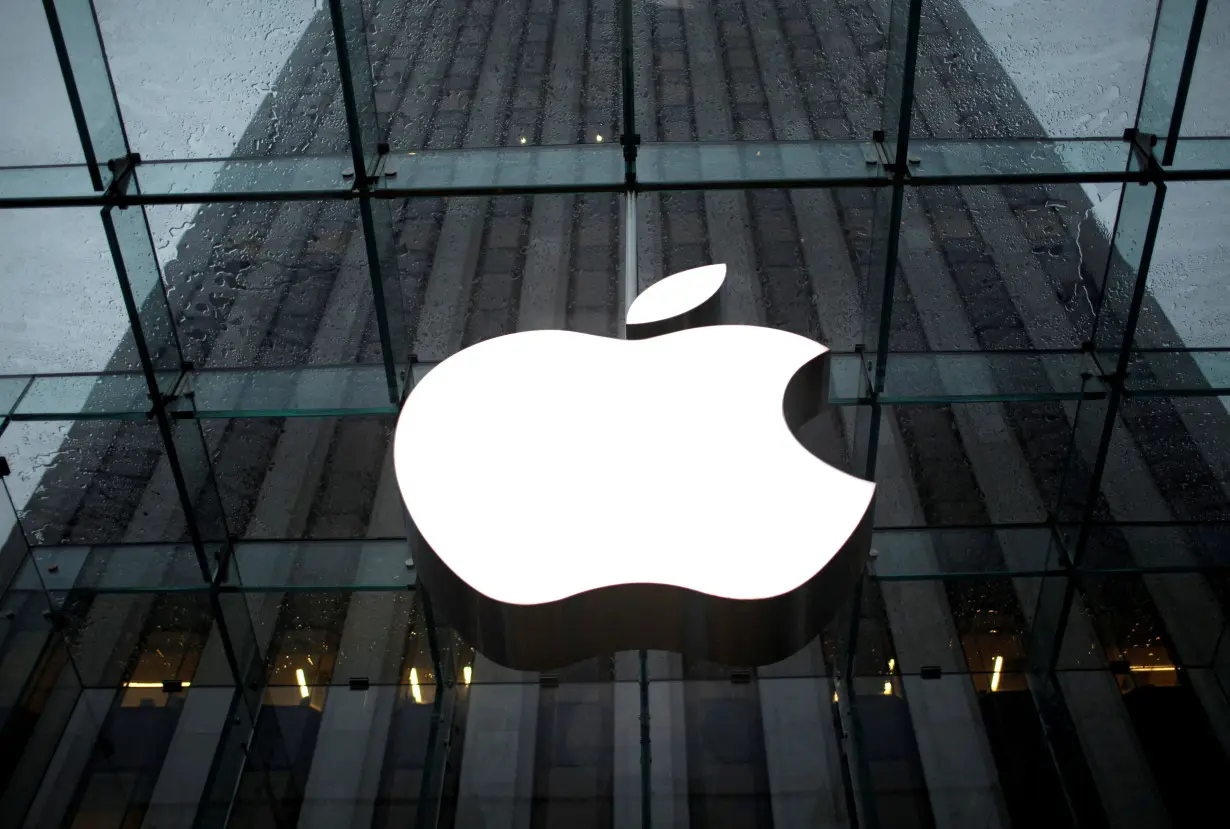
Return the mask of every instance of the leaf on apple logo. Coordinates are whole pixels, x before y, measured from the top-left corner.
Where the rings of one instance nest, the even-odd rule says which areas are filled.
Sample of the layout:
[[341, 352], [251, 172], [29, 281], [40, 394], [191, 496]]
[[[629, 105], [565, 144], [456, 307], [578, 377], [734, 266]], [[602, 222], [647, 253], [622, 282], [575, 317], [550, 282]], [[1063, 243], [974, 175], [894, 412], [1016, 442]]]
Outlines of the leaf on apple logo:
[[630, 305], [626, 314], [627, 339], [643, 339], [692, 328], [720, 324], [720, 292], [726, 277], [726, 264], [715, 264], [682, 271], [665, 277], [641, 292]]

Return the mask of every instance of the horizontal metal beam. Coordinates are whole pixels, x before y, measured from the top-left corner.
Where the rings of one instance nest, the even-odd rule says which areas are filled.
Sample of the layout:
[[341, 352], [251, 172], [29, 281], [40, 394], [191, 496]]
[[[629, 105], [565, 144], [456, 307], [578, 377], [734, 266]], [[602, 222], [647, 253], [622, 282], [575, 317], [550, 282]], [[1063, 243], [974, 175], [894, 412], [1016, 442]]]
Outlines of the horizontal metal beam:
[[[122, 193], [95, 191], [88, 164], [0, 168], [0, 208], [280, 201], [602, 192], [623, 192], [627, 189], [620, 146], [613, 144], [392, 151], [385, 157], [378, 180], [367, 193], [356, 189], [352, 158], [342, 155], [139, 162], [135, 171], [136, 187]], [[744, 142], [648, 142], [638, 147], [636, 191], [713, 189], [883, 187], [892, 184], [872, 141]], [[905, 186], [1142, 181], [1147, 174], [1126, 168], [1130, 145], [1122, 139], [955, 140], [915, 139], [910, 142]], [[1230, 180], [1230, 138], [1191, 138], [1178, 140], [1172, 164], [1155, 173], [1164, 181]]]
[[[328, 416], [397, 414], [398, 407], [389, 401], [381, 363], [282, 368], [191, 369], [160, 379], [160, 388], [171, 389], [167, 406], [170, 417], [199, 419]], [[1035, 352], [895, 352], [879, 400], [880, 404], [1001, 402], [1098, 399], [1107, 393], [1088, 354], [1077, 351], [1039, 351]], [[0, 416], [16, 421], [56, 421], [144, 419], [152, 411], [144, 376], [138, 372], [0, 376]], [[861, 380], [863, 355], [856, 353], [832, 353], [827, 404], [841, 407], [870, 403]], [[416, 383], [436, 364], [423, 361], [412, 366]]]

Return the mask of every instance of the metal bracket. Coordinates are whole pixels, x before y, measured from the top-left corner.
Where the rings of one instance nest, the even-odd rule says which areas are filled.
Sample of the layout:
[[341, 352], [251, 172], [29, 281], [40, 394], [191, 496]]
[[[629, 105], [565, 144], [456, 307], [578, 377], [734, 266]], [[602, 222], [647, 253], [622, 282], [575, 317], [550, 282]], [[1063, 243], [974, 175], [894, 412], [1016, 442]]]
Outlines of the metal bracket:
[[637, 155], [637, 148], [641, 142], [640, 134], [632, 133], [619, 136], [619, 142], [623, 148], [623, 156], [625, 164], [625, 184], [630, 190], [634, 190], [636, 186], [636, 178], [635, 162]]
[[122, 209], [127, 209], [127, 196], [130, 182], [133, 176], [133, 171], [142, 161], [139, 153], [131, 152], [126, 156], [109, 160], [106, 165], [112, 174], [113, 178], [104, 195], [106, 199], [115, 203]]
[[1130, 144], [1139, 164], [1146, 175], [1146, 179], [1140, 184], [1159, 183], [1164, 179], [1164, 172], [1159, 162], [1154, 155], [1153, 148], [1158, 144], [1158, 137], [1154, 134], [1142, 132], [1135, 127], [1125, 129], [1123, 139]]
[[378, 146], [378, 158], [372, 176], [366, 179], [365, 183], [372, 187], [378, 187], [381, 180], [386, 177], [391, 178], [397, 176], [397, 170], [391, 163], [391, 153], [388, 145], [383, 143]]

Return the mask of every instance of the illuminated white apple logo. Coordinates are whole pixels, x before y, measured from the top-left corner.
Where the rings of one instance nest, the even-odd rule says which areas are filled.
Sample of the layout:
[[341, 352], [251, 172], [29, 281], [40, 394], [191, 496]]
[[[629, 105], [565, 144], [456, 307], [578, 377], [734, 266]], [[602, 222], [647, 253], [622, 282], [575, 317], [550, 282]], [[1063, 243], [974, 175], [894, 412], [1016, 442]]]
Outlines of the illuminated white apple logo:
[[628, 341], [557, 330], [514, 333], [472, 345], [442, 362], [413, 389], [397, 421], [394, 455], [397, 480], [411, 519], [416, 571], [437, 612], [484, 655], [511, 668], [552, 669], [597, 654], [640, 648], [666, 649], [727, 664], [750, 666], [778, 661], [809, 642], [851, 592], [866, 559], [873, 485], [819, 461], [795, 439], [798, 428], [817, 413], [827, 390], [828, 349], [802, 336], [763, 327], [714, 324], [726, 266], [714, 265], [669, 276], [642, 293], [627, 311]]

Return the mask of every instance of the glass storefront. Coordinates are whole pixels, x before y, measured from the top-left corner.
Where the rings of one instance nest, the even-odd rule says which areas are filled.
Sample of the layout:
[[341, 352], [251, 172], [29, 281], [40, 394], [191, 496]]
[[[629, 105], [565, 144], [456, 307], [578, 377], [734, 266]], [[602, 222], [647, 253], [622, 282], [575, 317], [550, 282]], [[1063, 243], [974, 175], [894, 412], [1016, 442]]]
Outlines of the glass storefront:
[[[208, 827], [882, 827], [1187, 826], [1223, 811], [1218, 790], [1230, 772], [1230, 222], [1230, 6], [1200, 0], [1058, 3], [1041, 0], [243, 0], [9, 0], [0, 44], [0, 459], [0, 811], [7, 826]], [[878, 483], [871, 557], [859, 587], [821, 637], [785, 661], [752, 670], [652, 650], [610, 653], [547, 674], [509, 671], [468, 647], [418, 587], [390, 453], [398, 409], [414, 384], [454, 352], [497, 335], [544, 328], [620, 337], [628, 302], [664, 275], [719, 261], [729, 266], [723, 321], [787, 329], [833, 349], [828, 407], [800, 438], [829, 463]]]

